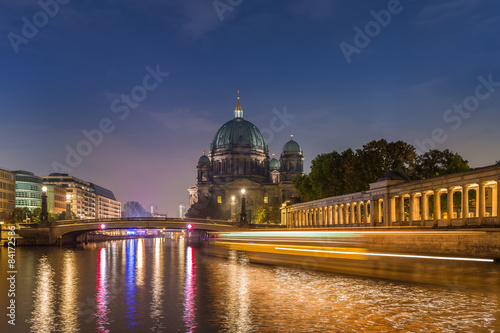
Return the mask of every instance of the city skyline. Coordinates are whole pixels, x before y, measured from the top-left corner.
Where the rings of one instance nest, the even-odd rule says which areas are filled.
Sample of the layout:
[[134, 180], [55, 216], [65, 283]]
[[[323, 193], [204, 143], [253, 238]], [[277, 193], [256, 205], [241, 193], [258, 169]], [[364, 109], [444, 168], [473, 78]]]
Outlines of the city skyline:
[[[0, 134], [2, 141], [11, 143], [0, 148], [0, 165], [11, 170], [28, 170], [39, 176], [65, 171], [78, 178], [94, 181], [112, 190], [121, 202], [138, 201], [148, 210], [150, 204], [156, 205], [160, 213], [176, 214], [179, 202], [188, 203], [188, 189], [195, 181], [196, 161], [208, 147], [217, 129], [232, 117], [238, 89], [245, 118], [261, 129], [271, 152], [278, 157], [291, 132], [304, 151], [306, 172], [313, 158], [322, 153], [360, 147], [373, 139], [404, 140], [422, 150], [432, 146], [457, 152], [470, 162], [471, 167], [491, 165], [500, 159], [497, 105], [500, 101], [500, 50], [496, 26], [500, 20], [500, 11], [487, 1], [452, 1], [419, 3], [414, 1], [358, 2], [354, 5], [331, 1], [310, 2], [295, 0], [284, 4], [238, 1], [193, 1], [143, 2], [88, 1], [84, 3], [46, 1], [42, 7], [37, 1], [2, 2], [4, 40], [0, 51], [3, 59], [0, 100], [4, 127]], [[70, 150], [84, 152], [80, 158], [67, 159]]]

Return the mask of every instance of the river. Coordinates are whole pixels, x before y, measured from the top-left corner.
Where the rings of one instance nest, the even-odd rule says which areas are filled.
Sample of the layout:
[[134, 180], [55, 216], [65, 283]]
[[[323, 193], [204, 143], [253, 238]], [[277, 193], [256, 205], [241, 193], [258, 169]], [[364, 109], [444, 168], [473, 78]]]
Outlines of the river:
[[[11, 300], [15, 300], [15, 326], [8, 323], [10, 317], [3, 315], [0, 324], [1, 332], [231, 332], [500, 332], [500, 295], [496, 287], [492, 292], [486, 281], [483, 288], [470, 288], [466, 286], [417, 284], [309, 271], [293, 268], [249, 263], [245, 256], [232, 252], [228, 259], [209, 255], [202, 248], [185, 244], [184, 239], [155, 238], [111, 241], [76, 247], [16, 247], [15, 297], [9, 297], [8, 292], [13, 286], [9, 282], [7, 248], [0, 249], [2, 266], [0, 303], [4, 314]], [[488, 269], [500, 270], [497, 264]], [[464, 275], [468, 269], [464, 262]]]

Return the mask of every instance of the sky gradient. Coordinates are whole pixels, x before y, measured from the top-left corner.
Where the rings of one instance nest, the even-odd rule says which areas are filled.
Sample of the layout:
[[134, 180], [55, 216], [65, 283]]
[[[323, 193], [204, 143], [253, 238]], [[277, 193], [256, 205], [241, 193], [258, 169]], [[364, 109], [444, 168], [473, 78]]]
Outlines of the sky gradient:
[[[0, 0], [0, 25], [2, 32], [0, 72], [0, 166], [13, 170], [22, 169], [43, 176], [67, 166], [71, 175], [111, 189], [120, 202], [138, 201], [147, 209], [150, 204], [157, 205], [160, 213], [177, 216], [179, 203], [188, 203], [188, 188], [196, 183], [196, 163], [221, 125], [232, 118], [238, 89], [245, 118], [262, 130], [271, 151], [279, 155], [291, 132], [304, 151], [306, 171], [315, 155], [359, 147], [374, 139], [403, 140], [424, 150], [432, 146], [459, 152], [474, 167], [490, 165], [500, 159], [500, 7], [493, 1], [482, 0], [422, 1], [277, 1], [248, 0], [216, 1], [105, 0], [67, 1]], [[82, 152], [80, 158], [66, 159], [71, 149]]]

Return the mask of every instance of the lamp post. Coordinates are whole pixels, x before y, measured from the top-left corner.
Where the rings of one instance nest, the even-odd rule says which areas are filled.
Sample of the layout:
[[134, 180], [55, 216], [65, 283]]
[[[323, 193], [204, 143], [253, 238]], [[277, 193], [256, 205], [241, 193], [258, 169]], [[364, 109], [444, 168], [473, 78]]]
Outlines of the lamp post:
[[236, 200], [235, 196], [232, 196], [231, 199], [231, 221], [236, 221], [235, 208], [236, 203], [235, 202], [235, 198]]
[[44, 186], [42, 188], [42, 204], [40, 218], [39, 226], [42, 227], [48, 227], [48, 220], [47, 201], [47, 188], [48, 187]]
[[71, 218], [71, 199], [72, 195], [70, 194], [66, 194], [66, 209], [65, 218], [66, 220], [70, 220]]
[[240, 223], [240, 227], [247, 227], [248, 225], [246, 210], [245, 201], [245, 189], [242, 189], [241, 192], [241, 204]]

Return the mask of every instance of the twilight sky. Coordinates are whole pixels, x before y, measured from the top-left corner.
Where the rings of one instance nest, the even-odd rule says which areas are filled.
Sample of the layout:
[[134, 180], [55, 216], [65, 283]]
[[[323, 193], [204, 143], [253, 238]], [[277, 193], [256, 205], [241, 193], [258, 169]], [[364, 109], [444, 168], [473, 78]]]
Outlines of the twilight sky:
[[461, 154], [475, 167], [494, 164], [500, 157], [500, 6], [492, 0], [390, 1], [291, 0], [287, 1], [239, 0], [121, 0], [40, 0], [0, 0], [0, 116], [0, 166], [13, 170], [24, 169], [42, 176], [58, 170], [111, 189], [122, 203], [133, 200], [141, 202], [146, 209], [151, 204], [157, 205], [160, 213], [177, 216], [179, 203], [188, 203], [188, 187], [195, 184], [196, 163], [221, 125], [232, 118], [238, 88], [245, 117], [261, 129], [272, 152], [279, 155], [291, 132], [303, 149], [307, 168], [316, 154], [359, 147], [372, 139], [405, 140], [423, 151], [434, 145], [440, 149], [448, 148]]

